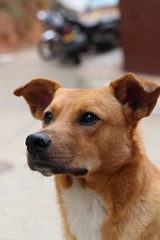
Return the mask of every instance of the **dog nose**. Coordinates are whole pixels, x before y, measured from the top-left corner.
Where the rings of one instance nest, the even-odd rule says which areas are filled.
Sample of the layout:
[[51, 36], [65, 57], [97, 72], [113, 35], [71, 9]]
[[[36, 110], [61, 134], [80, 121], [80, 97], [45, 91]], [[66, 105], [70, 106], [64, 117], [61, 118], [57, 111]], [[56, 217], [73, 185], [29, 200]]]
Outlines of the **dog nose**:
[[42, 133], [36, 133], [29, 135], [26, 139], [26, 144], [28, 152], [32, 154], [38, 151], [42, 151], [46, 149], [50, 144], [51, 142], [50, 138], [46, 135]]

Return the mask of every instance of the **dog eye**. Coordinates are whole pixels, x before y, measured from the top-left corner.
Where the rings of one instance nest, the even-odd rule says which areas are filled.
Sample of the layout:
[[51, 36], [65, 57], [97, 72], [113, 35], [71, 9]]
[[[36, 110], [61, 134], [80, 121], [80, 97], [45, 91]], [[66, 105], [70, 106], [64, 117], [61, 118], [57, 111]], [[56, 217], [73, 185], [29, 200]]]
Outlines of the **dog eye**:
[[85, 125], [88, 126], [93, 124], [99, 120], [99, 118], [94, 114], [90, 112], [86, 112], [88, 113], [85, 113], [81, 116], [80, 121], [79, 121], [81, 125]]
[[51, 112], [46, 112], [43, 119], [45, 125], [46, 125], [50, 124], [51, 120], [52, 122], [53, 116]]

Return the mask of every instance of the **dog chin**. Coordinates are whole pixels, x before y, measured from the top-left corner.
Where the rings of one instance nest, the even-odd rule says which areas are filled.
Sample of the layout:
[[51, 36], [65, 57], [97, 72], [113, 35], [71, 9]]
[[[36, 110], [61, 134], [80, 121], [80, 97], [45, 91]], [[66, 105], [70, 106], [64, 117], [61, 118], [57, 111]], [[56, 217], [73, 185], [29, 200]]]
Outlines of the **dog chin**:
[[53, 173], [52, 173], [46, 169], [37, 169], [37, 171], [41, 173], [43, 175], [47, 177], [53, 176]]
[[28, 164], [29, 168], [34, 171], [36, 171], [42, 174], [43, 175], [48, 177], [53, 175], [52, 170], [48, 167], [41, 167], [34, 165], [33, 165], [29, 163]]

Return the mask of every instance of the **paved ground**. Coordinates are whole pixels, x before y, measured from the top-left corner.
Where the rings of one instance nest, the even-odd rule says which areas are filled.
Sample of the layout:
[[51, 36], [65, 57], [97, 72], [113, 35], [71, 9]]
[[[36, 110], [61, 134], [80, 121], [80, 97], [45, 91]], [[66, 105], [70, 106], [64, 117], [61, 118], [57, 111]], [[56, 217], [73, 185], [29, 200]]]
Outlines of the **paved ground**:
[[[120, 76], [123, 72], [122, 68], [123, 62], [123, 56], [120, 49], [107, 53], [95, 56], [91, 55], [84, 59], [82, 65], [78, 67], [70, 65], [59, 65], [56, 61], [48, 62], [42, 61], [37, 54], [36, 49], [32, 48], [13, 54], [13, 62], [0, 64], [0, 106], [1, 118], [0, 131], [1, 135], [0, 142], [0, 230], [0, 240], [62, 240], [59, 211], [56, 202], [56, 196], [54, 184], [52, 178], [46, 178], [37, 173], [30, 171], [26, 164], [25, 149], [24, 142], [26, 136], [40, 128], [40, 123], [32, 118], [26, 104], [22, 99], [14, 97], [12, 93], [15, 88], [25, 83], [31, 79], [39, 76], [57, 80], [67, 87], [96, 87], [106, 85], [110, 81]], [[151, 117], [142, 121], [142, 127], [144, 131], [144, 138], [149, 157], [160, 167], [160, 150], [159, 146], [160, 140], [160, 131], [159, 127], [160, 119], [160, 103]], [[157, 82], [160, 78], [154, 77]], [[151, 75], [146, 77], [153, 78]]]

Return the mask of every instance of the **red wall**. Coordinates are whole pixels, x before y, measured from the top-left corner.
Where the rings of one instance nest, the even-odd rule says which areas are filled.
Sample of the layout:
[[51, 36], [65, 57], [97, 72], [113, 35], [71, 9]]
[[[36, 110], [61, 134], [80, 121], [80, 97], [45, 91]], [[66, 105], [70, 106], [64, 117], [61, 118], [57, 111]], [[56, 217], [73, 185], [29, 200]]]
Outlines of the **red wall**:
[[153, 74], [160, 74], [160, 0], [120, 0], [121, 18], [121, 30], [122, 44], [124, 48], [125, 68], [126, 70], [130, 71], [143, 72]]

